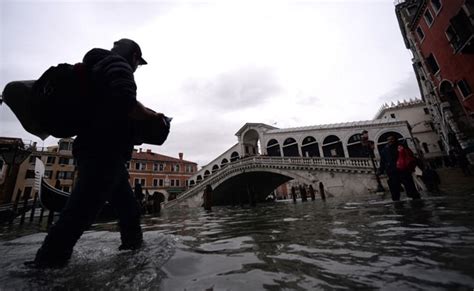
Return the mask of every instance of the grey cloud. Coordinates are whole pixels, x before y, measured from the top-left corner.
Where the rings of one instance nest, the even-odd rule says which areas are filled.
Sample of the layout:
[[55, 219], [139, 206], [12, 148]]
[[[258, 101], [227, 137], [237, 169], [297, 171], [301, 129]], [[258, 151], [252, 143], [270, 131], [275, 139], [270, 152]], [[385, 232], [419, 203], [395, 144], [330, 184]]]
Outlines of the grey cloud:
[[170, 134], [165, 144], [157, 149], [158, 152], [175, 157], [177, 156], [177, 151], [184, 153], [185, 159], [196, 162], [200, 165], [205, 165], [232, 146], [237, 142], [237, 137], [234, 135], [243, 124], [238, 121], [229, 122], [221, 116], [217, 115], [211, 118], [206, 117], [199, 120], [192, 120], [174, 125], [172, 125]]
[[413, 98], [420, 98], [420, 92], [416, 78], [414, 72], [411, 72], [406, 78], [398, 83], [396, 87], [389, 91], [385, 94], [377, 98], [381, 101], [381, 103], [401, 100]]
[[281, 89], [277, 79], [272, 70], [260, 68], [243, 68], [238, 70], [226, 73], [222, 73], [212, 80], [203, 81], [201, 80], [189, 80], [183, 87], [184, 92], [190, 96], [199, 97], [200, 102], [207, 102], [209, 106], [213, 106], [225, 111], [233, 111], [239, 109], [243, 109], [261, 104], [277, 94]]

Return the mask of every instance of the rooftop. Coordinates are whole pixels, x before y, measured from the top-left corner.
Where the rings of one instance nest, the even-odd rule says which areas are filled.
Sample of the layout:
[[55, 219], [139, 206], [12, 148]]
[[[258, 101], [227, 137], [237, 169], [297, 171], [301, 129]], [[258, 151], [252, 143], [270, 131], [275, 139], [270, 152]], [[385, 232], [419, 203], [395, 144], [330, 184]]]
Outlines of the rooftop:
[[195, 164], [197, 165], [197, 163], [189, 161], [183, 159], [175, 158], [168, 156], [155, 153], [150, 150], [142, 151], [137, 151], [135, 149], [132, 155], [132, 159], [139, 160], [148, 160], [166, 162], [182, 162], [186, 163]]

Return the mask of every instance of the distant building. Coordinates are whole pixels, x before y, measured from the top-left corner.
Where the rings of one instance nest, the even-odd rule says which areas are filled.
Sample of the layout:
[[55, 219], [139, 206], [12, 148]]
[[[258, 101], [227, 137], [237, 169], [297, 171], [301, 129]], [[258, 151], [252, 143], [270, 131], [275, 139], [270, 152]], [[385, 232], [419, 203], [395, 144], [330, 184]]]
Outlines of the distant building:
[[30, 152], [20, 138], [4, 137], [0, 137], [0, 204], [9, 203], [11, 200], [14, 193], [15, 184], [21, 162], [26, 158], [27, 158]]
[[179, 194], [188, 188], [188, 179], [197, 172], [197, 163], [187, 161], [183, 159], [183, 153], [179, 153], [179, 158], [175, 158], [155, 153], [150, 150], [143, 151], [141, 149], [134, 150], [131, 161], [127, 165], [130, 175], [130, 182], [133, 188], [138, 182], [142, 187], [143, 191], [147, 191], [151, 194], [156, 191], [164, 195], [166, 200], [173, 200]]
[[406, 120], [410, 126], [412, 135], [415, 143], [423, 155], [425, 159], [440, 159], [446, 155], [445, 148], [436, 131], [429, 108], [422, 99], [418, 99], [405, 101], [389, 104], [384, 104], [377, 113], [373, 119], [394, 120]]
[[398, 0], [395, 9], [406, 48], [410, 49], [413, 54], [413, 65], [422, 97], [428, 107], [433, 118], [435, 128], [448, 151], [459, 145], [468, 152], [471, 152], [471, 160], [473, 159], [474, 145], [474, 8], [474, 0]]
[[73, 141], [72, 137], [67, 139], [60, 139], [58, 145], [46, 147], [38, 147], [34, 146], [30, 147], [32, 151], [30, 155], [20, 166], [16, 182], [13, 200], [15, 199], [17, 193], [21, 190], [22, 196], [25, 192], [29, 196], [34, 188], [35, 168], [35, 163], [37, 158], [41, 160], [45, 166], [44, 178], [49, 184], [67, 192], [72, 191], [72, 188], [77, 177], [77, 173], [74, 159], [72, 155], [72, 145]]

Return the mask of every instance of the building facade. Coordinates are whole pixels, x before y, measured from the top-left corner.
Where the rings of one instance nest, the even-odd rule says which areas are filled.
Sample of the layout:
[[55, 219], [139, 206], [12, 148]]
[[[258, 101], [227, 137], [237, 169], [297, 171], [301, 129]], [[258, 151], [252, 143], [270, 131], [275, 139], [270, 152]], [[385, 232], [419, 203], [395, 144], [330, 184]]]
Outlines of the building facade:
[[398, 0], [395, 9], [406, 48], [411, 50], [413, 57], [412, 61], [422, 97], [428, 107], [433, 118], [435, 128], [447, 151], [459, 147], [469, 153], [471, 161], [473, 160], [474, 144], [474, 22], [474, 0]]
[[77, 177], [77, 173], [74, 159], [72, 155], [72, 148], [73, 138], [59, 140], [58, 145], [47, 147], [37, 147], [35, 144], [30, 147], [31, 153], [30, 155], [20, 166], [16, 182], [14, 196], [12, 200], [14, 201], [18, 193], [29, 195], [32, 195], [32, 191], [34, 190], [35, 167], [36, 159], [41, 160], [45, 166], [44, 178], [50, 185], [67, 192], [71, 192]]
[[146, 150], [138, 149], [133, 152], [131, 161], [127, 165], [130, 176], [130, 182], [133, 188], [139, 183], [144, 191], [147, 191], [151, 194], [158, 192], [162, 194], [166, 201], [174, 199], [174, 197], [188, 188], [188, 179], [197, 172], [197, 163], [187, 161], [183, 159], [183, 153], [179, 153], [179, 158], [175, 158], [155, 153], [150, 150]]
[[421, 150], [421, 153], [426, 160], [442, 160], [442, 157], [446, 155], [444, 144], [440, 139], [436, 131], [430, 111], [428, 107], [422, 99], [415, 99], [411, 100], [388, 104], [384, 104], [377, 113], [373, 119], [392, 120], [406, 120], [410, 126], [414, 141], [417, 143], [417, 148]]

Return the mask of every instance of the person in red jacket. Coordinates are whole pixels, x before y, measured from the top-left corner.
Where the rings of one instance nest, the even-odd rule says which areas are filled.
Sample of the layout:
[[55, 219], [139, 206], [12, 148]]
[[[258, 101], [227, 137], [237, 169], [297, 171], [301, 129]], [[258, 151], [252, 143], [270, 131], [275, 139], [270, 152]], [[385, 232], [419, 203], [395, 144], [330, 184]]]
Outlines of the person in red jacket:
[[412, 173], [416, 167], [415, 159], [411, 150], [407, 147], [398, 143], [395, 136], [389, 136], [387, 140], [387, 144], [380, 153], [381, 157], [380, 166], [377, 172], [377, 176], [386, 173], [388, 177], [388, 183], [393, 202], [394, 201], [400, 201], [400, 195], [401, 183], [404, 186], [407, 196], [416, 199], [420, 199], [420, 194], [417, 190], [413, 180]]

